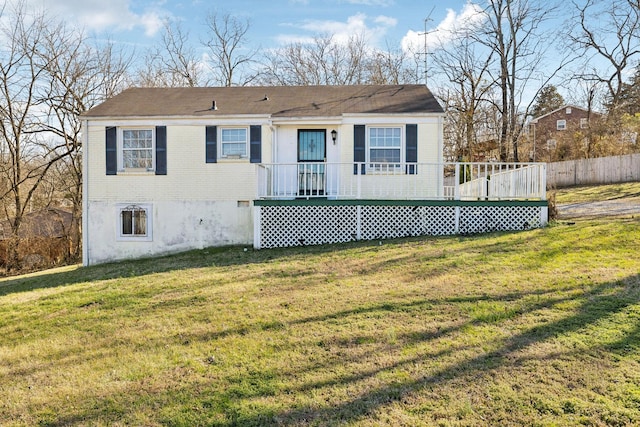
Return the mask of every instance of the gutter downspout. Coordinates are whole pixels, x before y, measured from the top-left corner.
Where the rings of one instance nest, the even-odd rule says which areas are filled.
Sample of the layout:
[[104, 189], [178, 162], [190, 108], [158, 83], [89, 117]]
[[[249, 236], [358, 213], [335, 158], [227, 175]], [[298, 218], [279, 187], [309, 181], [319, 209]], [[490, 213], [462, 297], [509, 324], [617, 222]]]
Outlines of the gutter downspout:
[[277, 155], [277, 146], [278, 148], [277, 139], [278, 139], [277, 128], [273, 125], [271, 121], [270, 120], [269, 127], [272, 133], [272, 156], [271, 163], [274, 164], [276, 163]]
[[[253, 222], [254, 238], [253, 245], [254, 249], [261, 249], [261, 230], [260, 226], [261, 220], [261, 207], [254, 205]], [[275, 127], [270, 119], [268, 125], [271, 132], [271, 168], [277, 167], [275, 165], [277, 157], [277, 127]], [[264, 184], [268, 185], [268, 182]], [[270, 192], [269, 190], [266, 191]]]
[[82, 120], [82, 132], [83, 134], [82, 141], [82, 189], [82, 265], [86, 267], [90, 264], [89, 253], [89, 244], [88, 209], [89, 205], [88, 201], [89, 197], [88, 187], [88, 160], [89, 156], [88, 131], [88, 120]]

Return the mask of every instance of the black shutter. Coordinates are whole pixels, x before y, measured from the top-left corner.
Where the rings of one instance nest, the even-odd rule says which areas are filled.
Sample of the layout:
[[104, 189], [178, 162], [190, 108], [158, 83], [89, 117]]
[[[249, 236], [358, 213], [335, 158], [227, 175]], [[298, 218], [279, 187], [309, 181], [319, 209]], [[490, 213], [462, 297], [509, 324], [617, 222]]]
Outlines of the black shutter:
[[261, 163], [261, 125], [251, 125], [250, 128], [250, 163]]
[[205, 153], [206, 163], [217, 163], [217, 126], [206, 126], [205, 149]]
[[166, 126], [156, 126], [156, 156], [155, 175], [167, 175], [167, 137]]
[[405, 146], [406, 150], [405, 157], [405, 162], [407, 163], [406, 170], [406, 174], [417, 174], [417, 165], [411, 165], [408, 163], [417, 163], [418, 158], [417, 155], [417, 143], [418, 139], [417, 134], [417, 124], [406, 124], [406, 141]]
[[[366, 162], [366, 129], [365, 125], [354, 125], [354, 163], [362, 163], [361, 174], [365, 174], [365, 166], [364, 162]], [[357, 165], [354, 164], [354, 174], [358, 173], [357, 169]]]
[[106, 175], [117, 175], [117, 127], [106, 127]]

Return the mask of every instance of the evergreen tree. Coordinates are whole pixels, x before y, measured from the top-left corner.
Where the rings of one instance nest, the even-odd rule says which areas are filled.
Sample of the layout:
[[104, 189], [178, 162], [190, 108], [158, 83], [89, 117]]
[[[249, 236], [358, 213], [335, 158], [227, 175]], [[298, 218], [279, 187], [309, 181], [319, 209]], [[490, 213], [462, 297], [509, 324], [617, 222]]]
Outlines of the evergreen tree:
[[562, 107], [565, 103], [565, 102], [562, 96], [554, 85], [548, 85], [543, 87], [537, 97], [534, 105], [531, 111], [531, 117], [536, 118], [551, 112]]
[[[619, 112], [634, 115], [640, 112], [640, 64], [636, 67], [634, 75], [629, 83], [623, 83], [619, 101]], [[612, 107], [609, 103], [610, 109]]]

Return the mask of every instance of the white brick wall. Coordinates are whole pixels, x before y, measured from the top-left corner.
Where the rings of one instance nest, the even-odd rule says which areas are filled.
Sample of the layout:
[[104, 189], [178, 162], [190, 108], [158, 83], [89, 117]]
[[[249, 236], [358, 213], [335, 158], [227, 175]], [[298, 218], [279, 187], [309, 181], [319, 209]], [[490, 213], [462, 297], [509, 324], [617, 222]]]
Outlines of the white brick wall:
[[[442, 141], [439, 115], [418, 115], [392, 120], [383, 116], [324, 119], [308, 123], [291, 120], [273, 124], [266, 118], [233, 119], [229, 118], [215, 123], [196, 119], [169, 119], [89, 120], [84, 149], [85, 159], [85, 213], [84, 224], [85, 264], [89, 264], [198, 248], [231, 244], [251, 244], [254, 227], [251, 202], [257, 195], [257, 165], [250, 163], [248, 158], [231, 160], [221, 159], [216, 163], [205, 163], [205, 125], [262, 125], [262, 163], [297, 161], [297, 129], [327, 129], [327, 161], [349, 163], [353, 161], [353, 124], [392, 124], [418, 123], [419, 162], [437, 162], [441, 159]], [[167, 126], [167, 174], [159, 176], [149, 173], [106, 175], [105, 158], [105, 126]], [[153, 239], [149, 242], [124, 242], [118, 240], [118, 205], [148, 203], [152, 205]], [[330, 133], [335, 128], [338, 133], [337, 144], [333, 144]]]

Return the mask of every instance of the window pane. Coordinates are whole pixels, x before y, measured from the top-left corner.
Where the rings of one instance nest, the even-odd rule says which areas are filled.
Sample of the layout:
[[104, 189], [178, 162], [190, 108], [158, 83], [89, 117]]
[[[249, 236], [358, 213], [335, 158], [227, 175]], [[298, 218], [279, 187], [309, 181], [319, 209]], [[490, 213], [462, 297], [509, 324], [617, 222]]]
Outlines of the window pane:
[[125, 168], [143, 168], [148, 169], [152, 168], [152, 150], [143, 149], [141, 150], [127, 150], [123, 151], [123, 162]]
[[373, 162], [380, 163], [384, 162], [399, 163], [400, 161], [400, 149], [371, 149], [370, 152], [370, 161]]
[[134, 235], [146, 235], [146, 210], [135, 210], [134, 213]]
[[229, 128], [221, 130], [221, 146], [222, 156], [246, 156], [247, 148], [247, 129], [243, 128]]
[[224, 143], [222, 147], [222, 152], [223, 156], [235, 155], [239, 155], [242, 156], [246, 154], [246, 143], [239, 144], [235, 143]]
[[246, 129], [242, 128], [235, 129], [222, 129], [222, 142], [246, 142]]
[[122, 150], [123, 164], [123, 168], [136, 168], [153, 169], [153, 132], [149, 129], [141, 129], [139, 130], [123, 130], [123, 146]]
[[147, 236], [147, 213], [145, 209], [136, 207], [132, 207], [121, 210], [121, 234], [124, 236]]
[[152, 130], [123, 130], [123, 148], [152, 148]]
[[123, 235], [132, 235], [133, 233], [132, 222], [132, 218], [133, 212], [129, 210], [124, 210], [121, 212], [122, 234]]
[[325, 141], [326, 135], [324, 131], [302, 130], [298, 134], [298, 157], [300, 161], [320, 161], [324, 160], [326, 156], [325, 151]]
[[401, 129], [397, 127], [390, 127], [388, 128], [369, 128], [369, 161], [376, 163], [384, 163], [388, 162], [393, 163], [399, 163], [401, 160]]

